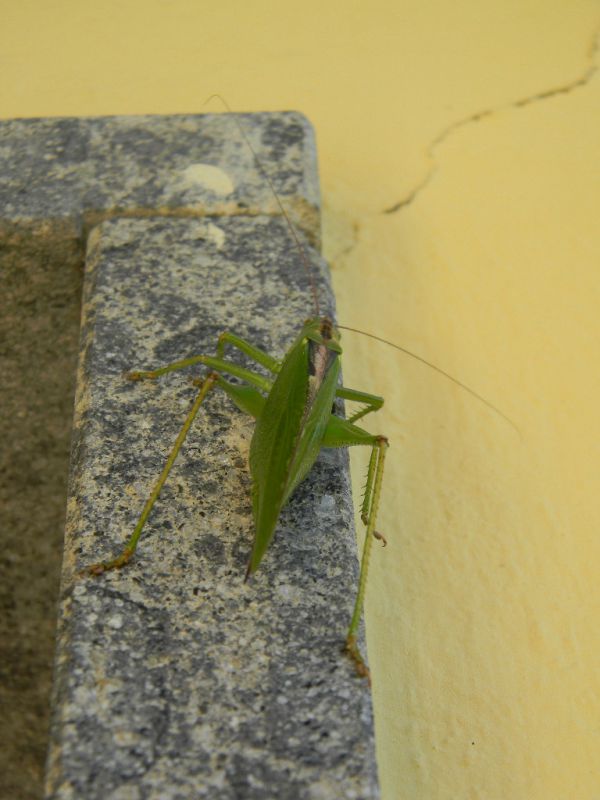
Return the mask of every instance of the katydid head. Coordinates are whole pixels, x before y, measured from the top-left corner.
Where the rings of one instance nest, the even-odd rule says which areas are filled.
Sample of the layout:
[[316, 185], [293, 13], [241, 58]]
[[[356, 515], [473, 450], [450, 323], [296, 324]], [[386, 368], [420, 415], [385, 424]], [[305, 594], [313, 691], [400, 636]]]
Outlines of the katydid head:
[[316, 316], [305, 321], [300, 336], [302, 338], [307, 338], [319, 345], [323, 345], [339, 354], [343, 353], [340, 343], [340, 335], [337, 328], [329, 317], [320, 317]]

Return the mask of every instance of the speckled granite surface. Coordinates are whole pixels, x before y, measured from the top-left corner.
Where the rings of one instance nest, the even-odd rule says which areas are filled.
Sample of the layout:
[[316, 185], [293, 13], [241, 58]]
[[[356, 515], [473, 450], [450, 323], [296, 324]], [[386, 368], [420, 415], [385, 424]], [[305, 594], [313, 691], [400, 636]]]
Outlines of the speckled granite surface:
[[299, 227], [318, 243], [318, 192], [314, 137], [309, 123], [297, 112], [243, 115], [196, 115], [0, 120], [0, 405], [3, 410], [0, 420], [0, 538], [4, 556], [0, 561], [0, 660], [3, 670], [0, 685], [0, 741], [0, 796], [39, 799], [47, 744], [48, 717], [67, 485], [75, 373], [78, 349], [81, 287], [87, 236], [96, 221], [117, 216], [200, 216], [207, 214], [280, 213], [234, 123], [239, 119]]
[[[187, 373], [175, 373], [151, 384], [127, 382], [122, 373], [128, 369], [154, 366], [200, 352], [213, 352], [218, 334], [227, 328], [272, 352], [282, 354], [304, 318], [312, 313], [306, 279], [282, 219], [247, 211], [252, 201], [219, 202], [214, 217], [204, 207], [199, 218], [124, 218], [105, 221], [92, 229], [88, 243], [81, 354], [78, 384], [47, 797], [56, 798], [286, 798], [290, 799], [377, 798], [370, 692], [340, 651], [352, 606], [357, 570], [346, 456], [344, 451], [327, 451], [282, 514], [276, 538], [257, 575], [246, 585], [242, 579], [253, 536], [246, 457], [253, 424], [217, 392], [208, 398], [150, 520], [135, 559], [125, 570], [96, 577], [80, 577], [81, 568], [117, 551], [130, 532], [196, 392]], [[331, 305], [325, 267], [313, 253], [324, 295]], [[294, 207], [316, 208], [317, 194], [308, 192]], [[316, 180], [299, 178], [311, 165], [294, 172], [301, 186], [315, 188]], [[247, 184], [262, 181], [246, 158]], [[319, 240], [313, 214], [312, 240]]]
[[25, 119], [0, 121], [0, 155], [4, 155], [0, 177], [0, 226], [39, 226], [41, 222], [48, 229], [65, 223], [74, 230], [88, 227], [100, 219], [121, 215], [183, 215], [281, 213], [266, 180], [259, 173], [235, 122], [237, 117], [261, 161], [268, 166], [268, 175], [297, 225], [318, 245], [319, 223], [319, 194], [313, 130], [305, 117], [295, 112], [228, 115], [224, 114]]

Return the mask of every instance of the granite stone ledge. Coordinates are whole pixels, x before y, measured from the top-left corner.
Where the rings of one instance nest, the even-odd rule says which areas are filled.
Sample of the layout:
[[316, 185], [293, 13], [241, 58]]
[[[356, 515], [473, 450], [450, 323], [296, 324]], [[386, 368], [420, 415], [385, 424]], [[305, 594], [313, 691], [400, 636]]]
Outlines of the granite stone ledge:
[[[282, 354], [311, 308], [309, 290], [285, 223], [270, 211], [228, 216], [217, 209], [215, 215], [109, 219], [92, 228], [88, 239], [73, 444], [46, 798], [137, 800], [179, 798], [319, 800], [378, 798], [370, 692], [341, 650], [354, 596], [357, 566], [346, 452], [326, 451], [283, 513], [274, 543], [252, 582], [242, 583], [253, 534], [246, 460], [252, 424], [216, 391], [206, 401], [151, 518], [134, 561], [126, 569], [97, 578], [81, 576], [84, 566], [118, 551], [129, 534], [195, 394], [189, 373], [174, 373], [152, 384], [126, 382], [123, 371], [158, 365], [201, 352], [214, 352], [217, 336], [227, 328], [274, 354]], [[325, 310], [334, 312], [326, 265], [309, 248]]]
[[296, 112], [269, 112], [247, 114], [151, 115], [86, 118], [55, 118], [0, 120], [0, 240], [18, 233], [52, 236], [56, 234], [85, 237], [85, 231], [102, 219], [120, 216], [280, 215], [280, 210], [264, 177], [260, 173], [238, 127], [240, 123], [292, 218], [315, 245], [319, 244], [319, 195], [314, 134], [308, 119]]
[[[24, 144], [20, 164], [2, 174], [0, 235], [12, 237], [11, 247], [35, 235], [47, 248], [81, 235], [87, 251], [77, 388], [46, 797], [77, 799], [210, 798], [316, 800], [378, 798], [370, 691], [340, 651], [353, 604], [357, 567], [346, 451], [326, 451], [282, 514], [276, 538], [257, 574], [245, 585], [243, 577], [253, 535], [246, 457], [253, 425], [216, 390], [206, 401], [151, 518], [134, 561], [126, 569], [97, 578], [80, 575], [86, 565], [117, 552], [131, 530], [197, 390], [188, 373], [174, 373], [152, 384], [126, 382], [123, 372], [214, 350], [218, 335], [227, 328], [274, 354], [282, 354], [312, 309], [307, 280], [290, 239], [289, 231], [244, 146], [227, 116], [30, 121], [0, 123], [0, 138], [13, 154], [20, 134]], [[278, 164], [274, 183], [311, 243], [319, 241], [318, 190], [312, 132], [300, 114], [250, 115], [243, 123], [263, 161]], [[325, 263], [306, 245], [316, 271], [324, 312], [335, 310]], [[214, 128], [205, 147], [221, 154], [218, 161], [194, 148], [207, 120]], [[184, 132], [171, 151], [156, 131]], [[127, 154], [117, 146], [121, 128], [137, 143]], [[183, 195], [163, 194], [178, 169]], [[96, 154], [107, 146], [105, 162]]]
[[[227, 327], [275, 352], [282, 352], [310, 308], [306, 280], [272, 194], [241, 137], [233, 114], [191, 116], [0, 120], [0, 248], [6, 277], [2, 314], [12, 335], [10, 370], [3, 367], [7, 397], [35, 397], [20, 428], [20, 408], [10, 432], [23, 463], [38, 463], [41, 450], [54, 453], [52, 473], [60, 474], [66, 429], [59, 410], [68, 403], [74, 336], [80, 273], [86, 261], [86, 286], [81, 344], [46, 797], [61, 798], [312, 798], [377, 797], [370, 696], [339, 652], [353, 595], [356, 570], [345, 453], [327, 453], [283, 515], [277, 539], [256, 578], [245, 586], [241, 580], [252, 537], [245, 458], [252, 425], [215, 392], [198, 420], [130, 569], [98, 580], [79, 578], [80, 568], [116, 549], [130, 530], [195, 391], [184, 374], [151, 386], [123, 381], [121, 371], [214, 347], [217, 335]], [[303, 115], [289, 112], [238, 116], [292, 218], [313, 245], [319, 245], [319, 196], [313, 131]], [[12, 539], [33, 543], [35, 554], [14, 577], [17, 594], [49, 596], [52, 615], [54, 573], [47, 558], [49, 509], [57, 489], [49, 488], [25, 507]], [[2, 764], [22, 772], [23, 752], [17, 748]], [[40, 534], [32, 536], [32, 513], [40, 508]], [[50, 577], [50, 589], [35, 578], [32, 565]], [[65, 427], [56, 446], [48, 441], [49, 431]], [[324, 264], [320, 264], [323, 286], [332, 307]], [[56, 384], [57, 401], [49, 402], [50, 386]], [[14, 670], [29, 669], [20, 657]], [[13, 391], [19, 379], [28, 391]]]

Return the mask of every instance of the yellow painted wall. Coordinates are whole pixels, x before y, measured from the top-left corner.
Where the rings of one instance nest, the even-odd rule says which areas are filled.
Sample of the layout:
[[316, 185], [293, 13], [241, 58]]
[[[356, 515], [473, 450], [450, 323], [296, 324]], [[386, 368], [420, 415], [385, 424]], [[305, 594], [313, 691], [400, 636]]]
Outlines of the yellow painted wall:
[[475, 388], [517, 422], [522, 438], [484, 406], [432, 372], [371, 341], [346, 333], [345, 382], [386, 396], [386, 408], [370, 426], [391, 436], [381, 526], [390, 542], [386, 551], [376, 550], [368, 606], [369, 649], [373, 668], [379, 762], [385, 800], [600, 800], [600, 590], [599, 586], [600, 348], [600, 4], [583, 0], [376, 2], [220, 2], [137, 0], [131, 2], [2, 0], [0, 14], [0, 116], [19, 116], [197, 112], [208, 95], [220, 91], [237, 110], [302, 109], [317, 129], [325, 213], [325, 247], [333, 267], [341, 319], [412, 348]]

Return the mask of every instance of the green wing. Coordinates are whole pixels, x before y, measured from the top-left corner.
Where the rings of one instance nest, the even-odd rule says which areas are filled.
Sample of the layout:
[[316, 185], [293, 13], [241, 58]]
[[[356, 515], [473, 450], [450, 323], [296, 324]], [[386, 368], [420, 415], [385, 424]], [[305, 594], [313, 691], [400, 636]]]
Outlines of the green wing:
[[[253, 481], [253, 506], [255, 526], [255, 539], [248, 569], [249, 574], [256, 570], [273, 536], [281, 510], [294, 490], [310, 470], [318, 455], [330, 415], [339, 372], [339, 360], [335, 352], [306, 338], [301, 338], [295, 343], [286, 356], [256, 424], [250, 448], [250, 469]], [[315, 350], [319, 349], [322, 354], [326, 351], [326, 366], [320, 375], [311, 374]]]

